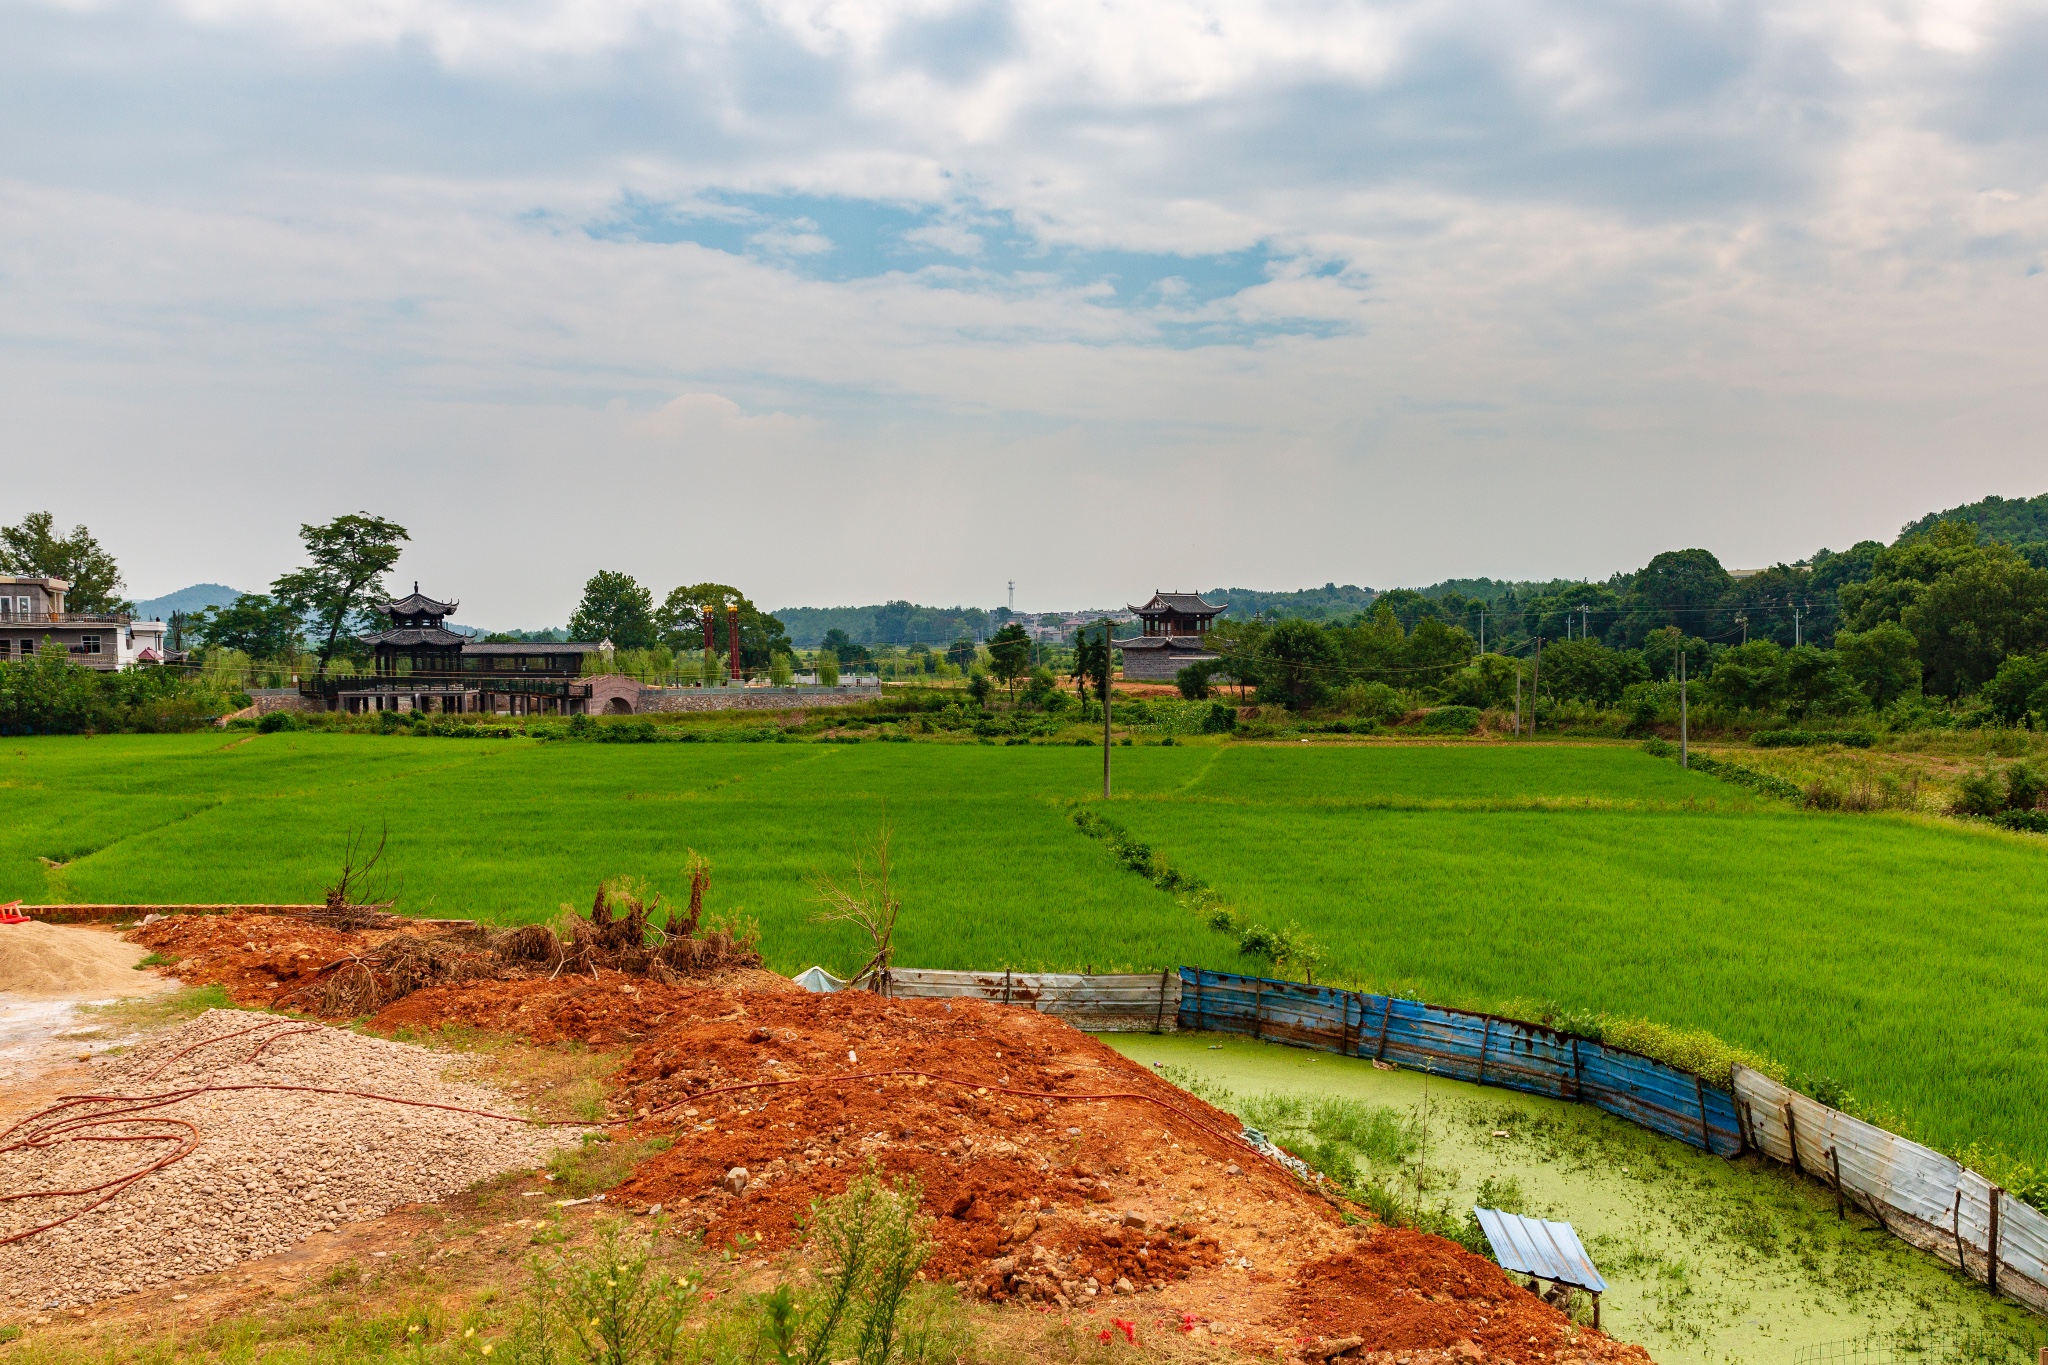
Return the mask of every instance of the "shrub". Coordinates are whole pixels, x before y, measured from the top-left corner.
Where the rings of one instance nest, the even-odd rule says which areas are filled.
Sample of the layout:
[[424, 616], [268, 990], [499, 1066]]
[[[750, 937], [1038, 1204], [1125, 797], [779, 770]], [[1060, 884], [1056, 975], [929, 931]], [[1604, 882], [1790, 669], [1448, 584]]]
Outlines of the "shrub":
[[788, 1285], [782, 1285], [764, 1301], [763, 1335], [775, 1361], [818, 1365], [849, 1358], [863, 1365], [887, 1365], [893, 1361], [925, 1356], [921, 1343], [903, 1341], [900, 1320], [919, 1272], [931, 1252], [930, 1219], [918, 1212], [923, 1192], [914, 1176], [885, 1187], [873, 1163], [838, 1198], [812, 1204], [805, 1237], [826, 1258], [816, 1289], [799, 1301]]
[[1344, 689], [1339, 698], [1342, 711], [1360, 720], [1390, 723], [1397, 721], [1405, 715], [1406, 709], [1398, 693], [1389, 685], [1379, 682], [1353, 683]]
[[1236, 729], [1237, 723], [1237, 712], [1235, 707], [1219, 701], [1212, 703], [1203, 720], [1201, 728], [1203, 733], [1229, 733]]
[[1952, 813], [1985, 817], [1995, 816], [2005, 809], [2006, 794], [1998, 778], [1987, 769], [1976, 773], [1966, 775], [1957, 783], [1957, 792], [1952, 805]]
[[286, 710], [268, 712], [258, 720], [255, 728], [263, 734], [303, 731], [308, 728], [303, 720], [294, 712]]
[[1678, 1028], [1648, 1020], [1598, 1017], [1596, 1038], [1601, 1042], [1651, 1058], [1725, 1088], [1732, 1084], [1732, 1065], [1738, 1062], [1784, 1083], [1788, 1077], [1783, 1065], [1764, 1055], [1727, 1042], [1704, 1030]]
[[1476, 708], [1468, 706], [1442, 706], [1426, 712], [1411, 728], [1419, 733], [1444, 734], [1468, 734], [1478, 728], [1482, 713]]
[[2018, 812], [2031, 812], [2041, 805], [2044, 793], [2048, 793], [2048, 777], [2024, 763], [2016, 763], [2005, 769], [2006, 796], [2005, 805], [2008, 810]]

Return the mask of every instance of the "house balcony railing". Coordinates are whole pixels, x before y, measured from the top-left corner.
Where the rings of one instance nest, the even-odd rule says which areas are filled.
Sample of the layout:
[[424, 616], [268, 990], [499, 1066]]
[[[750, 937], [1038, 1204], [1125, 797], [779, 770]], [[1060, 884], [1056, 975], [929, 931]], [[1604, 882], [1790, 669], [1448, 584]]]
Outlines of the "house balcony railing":
[[54, 626], [125, 626], [137, 619], [128, 614], [67, 612], [57, 613], [32, 611], [28, 613], [0, 612], [0, 629], [5, 629], [39, 625]]

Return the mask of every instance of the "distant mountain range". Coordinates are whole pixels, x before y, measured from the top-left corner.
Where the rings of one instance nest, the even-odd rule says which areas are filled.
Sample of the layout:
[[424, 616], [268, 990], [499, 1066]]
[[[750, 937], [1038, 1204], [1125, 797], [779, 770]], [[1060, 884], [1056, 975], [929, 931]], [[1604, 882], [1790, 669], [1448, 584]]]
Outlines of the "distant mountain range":
[[[160, 597], [137, 601], [135, 605], [137, 620], [167, 620], [173, 612], [194, 613], [211, 608], [231, 606], [244, 593], [226, 585], [208, 583], [192, 585]], [[480, 635], [490, 633], [482, 629], [450, 621], [446, 625], [459, 632]], [[547, 632], [531, 632], [536, 636]]]
[[135, 602], [137, 619], [152, 620], [167, 620], [173, 612], [192, 613], [209, 608], [230, 606], [243, 593], [237, 590], [222, 584], [207, 583], [190, 586], [164, 596]]

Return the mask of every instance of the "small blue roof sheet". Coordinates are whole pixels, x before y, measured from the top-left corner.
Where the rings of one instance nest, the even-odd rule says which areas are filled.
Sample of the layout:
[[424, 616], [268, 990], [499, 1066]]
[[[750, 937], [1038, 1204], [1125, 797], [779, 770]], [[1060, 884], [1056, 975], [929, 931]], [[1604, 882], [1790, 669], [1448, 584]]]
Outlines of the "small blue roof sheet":
[[1502, 1268], [1603, 1294], [1607, 1287], [1571, 1225], [1476, 1207], [1474, 1212]]

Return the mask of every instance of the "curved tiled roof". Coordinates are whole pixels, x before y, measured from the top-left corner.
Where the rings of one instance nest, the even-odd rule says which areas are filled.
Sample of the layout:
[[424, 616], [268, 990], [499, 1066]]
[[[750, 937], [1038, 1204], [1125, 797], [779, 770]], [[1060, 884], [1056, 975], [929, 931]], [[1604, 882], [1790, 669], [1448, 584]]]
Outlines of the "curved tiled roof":
[[418, 591], [416, 583], [414, 592], [403, 598], [384, 603], [380, 609], [385, 613], [398, 616], [411, 615], [421, 615], [446, 616], [453, 613], [460, 604], [456, 602], [441, 602], [425, 596]]
[[419, 646], [462, 647], [471, 643], [471, 638], [439, 627], [408, 627], [381, 632], [363, 637], [364, 643], [374, 646], [387, 645], [398, 647]]
[[1209, 604], [1199, 594], [1155, 592], [1151, 600], [1142, 606], [1132, 606], [1131, 610], [1141, 615], [1174, 612], [1187, 615], [1214, 615], [1224, 610], [1226, 604]]

